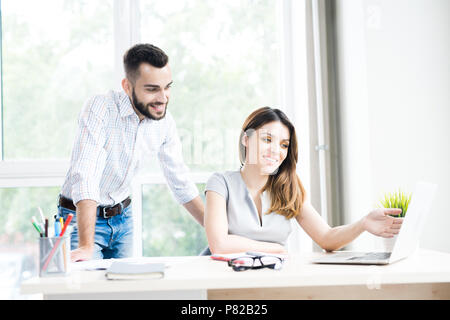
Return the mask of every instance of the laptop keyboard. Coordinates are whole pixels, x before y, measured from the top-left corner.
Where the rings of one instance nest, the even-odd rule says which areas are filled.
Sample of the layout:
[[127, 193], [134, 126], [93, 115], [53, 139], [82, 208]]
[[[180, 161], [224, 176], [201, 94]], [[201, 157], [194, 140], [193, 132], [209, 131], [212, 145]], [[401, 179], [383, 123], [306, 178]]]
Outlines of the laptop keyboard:
[[389, 259], [390, 255], [391, 257], [391, 252], [374, 252], [370, 253], [366, 253], [365, 255], [359, 256], [355, 256], [348, 259], [346, 260], [380, 260]]

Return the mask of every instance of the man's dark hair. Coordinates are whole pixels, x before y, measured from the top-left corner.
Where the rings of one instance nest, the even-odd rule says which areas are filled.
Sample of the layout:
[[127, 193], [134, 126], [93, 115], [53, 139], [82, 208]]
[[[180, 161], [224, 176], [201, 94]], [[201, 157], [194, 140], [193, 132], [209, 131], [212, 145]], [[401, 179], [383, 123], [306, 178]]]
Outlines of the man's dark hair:
[[139, 68], [142, 63], [147, 63], [157, 68], [162, 68], [167, 65], [169, 59], [167, 55], [159, 48], [153, 45], [149, 44], [137, 44], [130, 48], [125, 54], [123, 59], [125, 72], [127, 79], [131, 81], [134, 84], [139, 75]]

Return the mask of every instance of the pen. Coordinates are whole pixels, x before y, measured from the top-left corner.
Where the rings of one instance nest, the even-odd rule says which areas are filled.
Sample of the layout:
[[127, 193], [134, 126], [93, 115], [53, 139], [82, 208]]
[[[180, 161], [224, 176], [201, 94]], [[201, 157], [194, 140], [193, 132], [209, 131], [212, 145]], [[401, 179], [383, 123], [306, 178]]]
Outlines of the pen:
[[44, 226], [43, 224], [38, 222], [35, 216], [32, 216], [32, 222], [34, 222], [38, 227], [40, 231], [40, 232], [42, 235], [43, 237], [44, 231]]
[[40, 229], [35, 220], [34, 215], [31, 220], [32, 223], [34, 227], [38, 232], [40, 235], [40, 237], [42, 237], [42, 233]]
[[45, 225], [45, 237], [48, 237], [48, 227], [49, 225], [48, 220], [49, 219], [45, 218], [44, 227]]
[[61, 238], [64, 234], [74, 215], [73, 214], [69, 214], [64, 225], [60, 234], [60, 236]]
[[58, 237], [61, 232], [61, 226], [59, 221], [57, 219], [54, 224], [54, 230], [55, 228], [54, 236], [57, 237]]

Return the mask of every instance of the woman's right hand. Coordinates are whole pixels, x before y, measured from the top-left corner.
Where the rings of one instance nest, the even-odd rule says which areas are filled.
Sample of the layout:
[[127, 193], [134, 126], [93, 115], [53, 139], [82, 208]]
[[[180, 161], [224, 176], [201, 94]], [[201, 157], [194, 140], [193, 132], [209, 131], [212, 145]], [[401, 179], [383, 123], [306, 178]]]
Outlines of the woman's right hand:
[[371, 211], [364, 219], [364, 229], [369, 232], [377, 236], [387, 238], [391, 238], [395, 235], [399, 233], [403, 220], [403, 218], [395, 218], [390, 215], [397, 215], [401, 213], [401, 209], [385, 208], [381, 208]]

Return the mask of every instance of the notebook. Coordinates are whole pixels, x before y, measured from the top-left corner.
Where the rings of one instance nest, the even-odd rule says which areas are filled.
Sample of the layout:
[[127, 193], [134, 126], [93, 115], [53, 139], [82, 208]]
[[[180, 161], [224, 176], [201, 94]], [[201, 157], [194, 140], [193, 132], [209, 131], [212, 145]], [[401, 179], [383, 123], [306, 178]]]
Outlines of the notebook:
[[138, 279], [153, 279], [164, 278], [165, 263], [134, 262], [124, 261], [113, 261], [110, 267], [106, 271], [105, 275], [107, 279], [129, 280]]

